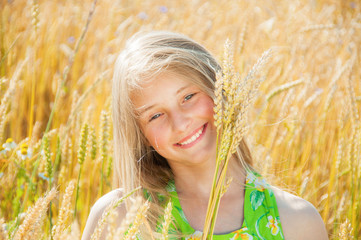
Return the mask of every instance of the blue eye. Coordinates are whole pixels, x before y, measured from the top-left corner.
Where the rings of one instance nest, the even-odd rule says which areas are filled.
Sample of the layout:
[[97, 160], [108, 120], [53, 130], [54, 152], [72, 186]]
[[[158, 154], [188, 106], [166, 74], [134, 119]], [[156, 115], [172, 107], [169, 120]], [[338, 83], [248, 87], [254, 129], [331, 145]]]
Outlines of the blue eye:
[[184, 100], [187, 101], [191, 99], [195, 94], [196, 93], [191, 93], [193, 94], [190, 94], [186, 96], [185, 96]]
[[160, 117], [162, 115], [159, 113], [154, 115], [150, 118], [149, 122], [156, 119]]

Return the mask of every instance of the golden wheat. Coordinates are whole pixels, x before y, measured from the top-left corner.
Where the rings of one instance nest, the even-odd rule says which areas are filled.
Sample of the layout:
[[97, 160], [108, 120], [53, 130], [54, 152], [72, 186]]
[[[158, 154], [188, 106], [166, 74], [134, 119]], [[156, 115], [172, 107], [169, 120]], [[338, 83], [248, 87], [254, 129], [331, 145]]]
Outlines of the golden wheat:
[[1, 218], [0, 221], [0, 240], [8, 240], [8, 234], [5, 228], [5, 222], [3, 218]]
[[345, 222], [342, 223], [340, 227], [340, 229], [339, 236], [340, 240], [347, 240], [354, 239], [353, 236], [353, 229], [351, 224], [347, 218], [346, 218]]
[[[115, 187], [111, 180], [113, 170], [112, 163], [112, 124], [110, 119], [111, 91], [110, 75], [117, 55], [129, 37], [139, 30], [169, 30], [183, 33], [200, 42], [224, 62], [222, 43], [228, 38], [235, 42], [235, 47], [229, 46], [229, 56], [233, 55], [233, 63], [241, 73], [233, 75], [237, 81], [246, 79], [246, 74], [264, 50], [273, 47], [284, 49], [271, 59], [264, 72], [267, 81], [260, 82], [260, 91], [255, 93], [255, 109], [249, 109], [249, 129], [241, 127], [238, 136], [228, 129], [223, 131], [227, 137], [238, 138], [246, 133], [255, 150], [255, 164], [262, 173], [273, 178], [275, 183], [300, 194], [304, 198], [313, 203], [320, 212], [331, 238], [337, 239], [347, 230], [346, 217], [351, 224], [353, 232], [343, 237], [359, 239], [361, 233], [359, 196], [361, 187], [360, 138], [361, 87], [360, 83], [361, 5], [356, 1], [348, 0], [342, 1], [320, 0], [316, 4], [309, 1], [241, 1], [229, 0], [226, 5], [216, 1], [116, 1], [105, 0], [97, 2], [92, 0], [66, 2], [62, 1], [19, 1], [1, 1], [0, 14], [2, 16], [0, 50], [0, 216], [6, 223], [6, 230], [12, 239], [25, 215], [23, 211], [25, 206], [32, 206], [49, 188], [49, 178], [44, 175], [46, 164], [41, 160], [38, 167], [35, 159], [43, 155], [41, 148], [44, 134], [48, 137], [50, 150], [58, 149], [51, 158], [52, 170], [52, 184], [58, 186], [61, 197], [65, 195], [67, 182], [77, 180], [79, 167], [77, 155], [81, 138], [80, 131], [85, 122], [89, 125], [89, 157], [85, 157], [80, 182], [83, 186], [79, 192], [78, 211], [76, 218], [70, 217], [69, 222], [74, 223], [63, 232], [64, 239], [79, 239], [91, 207], [99, 196]], [[218, 130], [223, 127], [221, 117], [233, 111], [224, 94], [222, 81], [217, 81], [215, 88], [215, 121]], [[48, 218], [43, 218], [40, 228], [44, 239], [50, 237], [51, 223]], [[58, 224], [61, 206], [55, 200], [51, 207], [52, 221]], [[32, 157], [22, 160], [16, 152], [32, 149]], [[102, 110], [108, 113], [106, 132], [102, 126]], [[226, 87], [233, 96], [238, 94], [234, 90], [235, 82], [229, 82]], [[230, 148], [230, 142], [219, 140], [225, 149]], [[12, 138], [17, 147], [10, 147], [6, 140]], [[236, 88], [246, 90], [250, 88], [241, 84]], [[144, 222], [149, 232], [155, 231]], [[241, 116], [246, 113], [235, 111], [236, 115]], [[228, 155], [223, 149], [222, 157]], [[243, 124], [231, 122], [239, 127]], [[218, 72], [217, 79], [222, 79]]]
[[146, 221], [146, 214], [149, 208], [149, 203], [147, 200], [138, 210], [134, 220], [131, 226], [127, 232], [124, 238], [124, 240], [136, 239], [138, 237], [137, 235], [139, 231], [139, 229], [143, 222]]
[[141, 205], [142, 201], [142, 199], [137, 197], [132, 204], [130, 208], [118, 229], [117, 228], [116, 236], [124, 236], [130, 225], [134, 220], [136, 216], [136, 214]]
[[168, 240], [169, 238], [168, 232], [170, 224], [172, 220], [172, 203], [173, 202], [169, 201], [165, 209], [164, 214], [164, 218], [162, 226], [162, 235], [160, 239], [163, 240]]
[[26, 213], [26, 214], [25, 218], [23, 222], [19, 227], [14, 236], [14, 240], [18, 240], [35, 239], [39, 236], [42, 231], [41, 228], [43, 222], [42, 222], [48, 208], [49, 203], [54, 199], [57, 193], [54, 187], [53, 189], [42, 198], [39, 198], [33, 207], [30, 208]]
[[61, 208], [60, 208], [58, 217], [57, 224], [53, 226], [52, 233], [52, 238], [55, 240], [59, 240], [63, 238], [66, 232], [69, 222], [70, 217], [71, 219], [72, 208], [71, 206], [73, 193], [75, 186], [75, 182], [73, 179], [72, 182], [71, 180], [66, 188], [66, 189], [62, 199]]

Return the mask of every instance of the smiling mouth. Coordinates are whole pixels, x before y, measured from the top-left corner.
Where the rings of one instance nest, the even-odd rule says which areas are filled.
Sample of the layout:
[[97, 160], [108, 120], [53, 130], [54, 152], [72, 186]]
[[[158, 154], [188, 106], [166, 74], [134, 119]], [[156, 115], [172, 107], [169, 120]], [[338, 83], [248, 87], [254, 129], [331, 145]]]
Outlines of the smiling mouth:
[[192, 136], [188, 137], [182, 141], [178, 143], [174, 144], [175, 145], [181, 147], [189, 147], [203, 136], [208, 123], [205, 123], [200, 129], [195, 132]]

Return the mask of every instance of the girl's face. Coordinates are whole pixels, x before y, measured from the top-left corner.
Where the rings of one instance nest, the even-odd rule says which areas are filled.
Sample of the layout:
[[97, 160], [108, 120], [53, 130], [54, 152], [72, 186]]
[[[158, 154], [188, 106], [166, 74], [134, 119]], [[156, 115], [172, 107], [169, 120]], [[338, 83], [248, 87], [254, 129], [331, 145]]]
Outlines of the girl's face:
[[212, 99], [196, 85], [183, 76], [172, 72], [164, 72], [141, 86], [142, 90], [133, 95], [132, 101], [139, 116], [139, 122], [141, 129], [149, 144], [161, 155], [168, 160], [171, 167], [178, 165], [186, 165], [190, 166], [203, 163], [209, 160], [214, 162], [216, 146], [216, 130], [214, 125], [213, 110], [214, 103]]

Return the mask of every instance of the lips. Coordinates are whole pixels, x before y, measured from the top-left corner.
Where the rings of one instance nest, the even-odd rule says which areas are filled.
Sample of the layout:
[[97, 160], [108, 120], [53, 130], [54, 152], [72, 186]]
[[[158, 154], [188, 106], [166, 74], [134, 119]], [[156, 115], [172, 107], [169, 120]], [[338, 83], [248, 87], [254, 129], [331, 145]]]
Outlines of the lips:
[[207, 123], [203, 125], [203, 126], [196, 130], [190, 135], [182, 139], [182, 140], [175, 144], [174, 145], [178, 147], [187, 148], [192, 146], [201, 139], [204, 134], [207, 127], [208, 123]]

